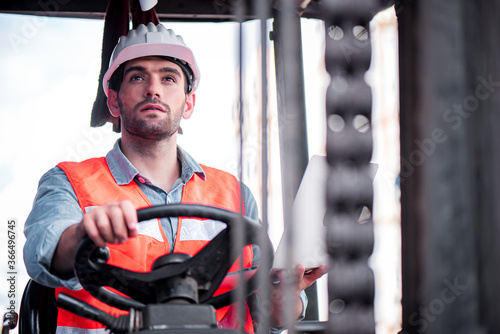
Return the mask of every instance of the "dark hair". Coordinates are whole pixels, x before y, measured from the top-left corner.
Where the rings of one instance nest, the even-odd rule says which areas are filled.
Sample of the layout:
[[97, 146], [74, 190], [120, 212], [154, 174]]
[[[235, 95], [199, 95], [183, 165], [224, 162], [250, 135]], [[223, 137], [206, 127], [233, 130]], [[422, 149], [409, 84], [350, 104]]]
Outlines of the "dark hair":
[[120, 89], [124, 74], [124, 64], [126, 63], [122, 63], [115, 71], [112, 75], [108, 82], [108, 88], [113, 90], [117, 92], [118, 93]]
[[[176, 64], [180, 67], [184, 75], [185, 81], [184, 89], [186, 94], [190, 93], [192, 89], [192, 82], [193, 74], [191, 68], [183, 63], [179, 60], [175, 58], [163, 56], [159, 56], [159, 57]], [[108, 87], [114, 91], [119, 92], [124, 76], [124, 69], [126, 62], [120, 65], [115, 71], [112, 75], [108, 82]]]

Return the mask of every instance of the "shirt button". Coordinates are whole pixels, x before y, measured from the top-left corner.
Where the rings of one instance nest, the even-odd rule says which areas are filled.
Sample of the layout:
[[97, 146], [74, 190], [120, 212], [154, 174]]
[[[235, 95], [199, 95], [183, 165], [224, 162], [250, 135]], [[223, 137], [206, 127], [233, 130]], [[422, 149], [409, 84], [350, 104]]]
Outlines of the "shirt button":
[[138, 177], [139, 182], [144, 183], [146, 182], [144, 178], [142, 177]]

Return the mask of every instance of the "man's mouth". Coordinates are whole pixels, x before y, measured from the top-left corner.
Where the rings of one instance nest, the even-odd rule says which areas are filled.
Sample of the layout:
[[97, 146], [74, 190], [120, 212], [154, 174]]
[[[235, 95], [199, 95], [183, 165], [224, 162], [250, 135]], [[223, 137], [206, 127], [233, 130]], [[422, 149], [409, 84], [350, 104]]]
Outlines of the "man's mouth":
[[165, 110], [161, 105], [152, 103], [149, 103], [140, 108], [140, 111], [143, 112], [154, 111], [165, 112]]

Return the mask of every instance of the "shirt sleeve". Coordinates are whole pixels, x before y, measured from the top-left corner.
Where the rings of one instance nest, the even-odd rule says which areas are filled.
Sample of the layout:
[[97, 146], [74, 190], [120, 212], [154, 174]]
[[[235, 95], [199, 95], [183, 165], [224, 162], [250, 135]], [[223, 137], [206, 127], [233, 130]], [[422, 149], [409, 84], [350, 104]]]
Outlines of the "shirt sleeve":
[[60, 238], [62, 234], [68, 227], [81, 221], [83, 214], [75, 194], [71, 185], [64, 172], [59, 167], [54, 167], [44, 174], [40, 180], [37, 193], [35, 197], [32, 210], [27, 219], [24, 229], [24, 233], [26, 237], [26, 242], [24, 246], [24, 259], [26, 268], [29, 275], [33, 279], [41, 284], [51, 287], [59, 287], [63, 286], [72, 289], [80, 289], [81, 287], [75, 276], [65, 279], [56, 276], [50, 272], [51, 262]]
[[240, 182], [240, 186], [242, 194], [245, 210], [245, 216], [257, 220], [259, 220], [259, 216], [258, 207], [254, 197], [248, 186]]

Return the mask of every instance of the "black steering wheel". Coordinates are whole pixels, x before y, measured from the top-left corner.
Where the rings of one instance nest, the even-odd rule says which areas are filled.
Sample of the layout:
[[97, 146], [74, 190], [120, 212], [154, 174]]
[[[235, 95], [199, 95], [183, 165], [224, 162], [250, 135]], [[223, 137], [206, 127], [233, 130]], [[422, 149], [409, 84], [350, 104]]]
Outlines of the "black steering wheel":
[[[186, 285], [180, 290], [194, 286], [197, 291], [196, 295], [197, 299], [190, 302], [213, 305], [216, 309], [234, 302], [232, 296], [235, 290], [216, 296], [212, 296], [226, 275], [231, 266], [240, 254], [241, 250], [235, 251], [231, 249], [231, 241], [239, 231], [243, 237], [242, 246], [249, 245], [257, 245], [264, 256], [272, 260], [260, 264], [254, 275], [249, 279], [244, 281], [243, 287], [247, 295], [254, 291], [258, 288], [258, 271], [264, 270], [267, 275], [271, 269], [273, 256], [272, 245], [266, 233], [262, 233], [263, 226], [258, 222], [240, 214], [214, 207], [190, 204], [177, 204], [150, 207], [137, 210], [138, 221], [167, 217], [194, 217], [205, 218], [220, 221], [228, 226], [222, 231], [194, 256], [177, 253], [172, 253], [161, 256], [155, 262], [151, 271], [146, 273], [128, 270], [105, 263], [109, 257], [109, 249], [96, 247], [93, 241], [87, 237], [83, 239], [77, 250], [75, 258], [75, 274], [82, 285], [90, 294], [111, 306], [126, 310], [143, 308], [147, 304], [163, 303], [168, 296], [164, 294], [173, 286]], [[105, 288], [110, 286], [131, 298], [121, 296]], [[187, 283], [179, 283], [179, 279]], [[188, 298], [191, 292], [187, 292]]]

